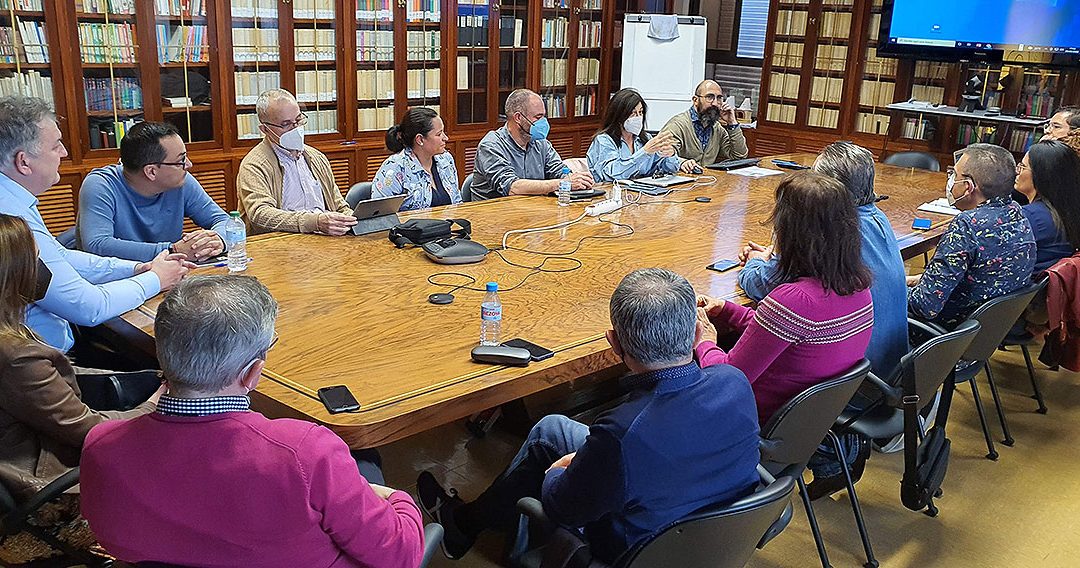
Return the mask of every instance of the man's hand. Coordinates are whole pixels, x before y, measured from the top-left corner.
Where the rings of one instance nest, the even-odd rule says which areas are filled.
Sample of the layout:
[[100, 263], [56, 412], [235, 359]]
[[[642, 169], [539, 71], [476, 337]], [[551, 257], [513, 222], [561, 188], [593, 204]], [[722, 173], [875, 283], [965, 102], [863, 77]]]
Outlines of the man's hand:
[[571, 191], [587, 190], [591, 189], [594, 183], [593, 178], [589, 172], [572, 172], [567, 176], [571, 183]]
[[674, 155], [675, 150], [674, 146], [675, 140], [673, 133], [669, 131], [662, 131], [646, 142], [643, 149], [646, 153], [663, 155], [668, 156]]
[[384, 500], [389, 498], [391, 494], [397, 490], [387, 487], [369, 482], [369, 485], [376, 495]]
[[178, 282], [192, 269], [196, 267], [194, 264], [185, 260], [185, 255], [166, 251], [161, 251], [151, 262], [138, 264], [135, 269], [135, 274], [140, 274], [149, 270], [157, 275], [160, 282], [160, 287], [162, 291], [168, 290]]
[[918, 285], [921, 279], [921, 275], [915, 275], [911, 276], [906, 276], [906, 285], [909, 287], [913, 287]]
[[325, 234], [335, 236], [343, 235], [350, 230], [353, 226], [357, 224], [357, 220], [354, 216], [332, 211], [320, 213], [318, 217], [318, 232]]
[[697, 306], [702, 309], [709, 318], [714, 318], [719, 317], [726, 304], [726, 301], [722, 299], [718, 299], [703, 295], [697, 295]]
[[545, 472], [546, 473], [553, 469], [560, 468], [565, 468], [569, 466], [576, 454], [576, 452], [565, 455], [560, 458], [551, 465]]
[[738, 124], [735, 107], [729, 105], [725, 103], [723, 103], [720, 108], [720, 121], [729, 126]]
[[740, 262], [745, 265], [750, 258], [757, 258], [768, 262], [772, 257], [774, 249], [772, 245], [766, 246], [758, 244], [750, 240], [747, 245], [743, 248], [738, 257]]
[[711, 322], [709, 313], [705, 307], [699, 307], [697, 310], [697, 319], [695, 341], [695, 347], [705, 341], [710, 341], [715, 344], [717, 340], [717, 330], [715, 325]]
[[201, 229], [184, 235], [181, 240], [173, 244], [173, 249], [176, 253], [183, 254], [188, 260], [201, 260], [221, 254], [225, 249], [224, 243], [220, 236], [214, 231]]
[[167, 394], [168, 390], [167, 384], [163, 382], [159, 388], [149, 397], [148, 401], [153, 403], [156, 406], [159, 400], [162, 395]]
[[700, 171], [701, 167], [695, 160], [691, 159], [686, 159], [680, 164], [679, 171], [683, 173], [695, 173], [695, 171]]

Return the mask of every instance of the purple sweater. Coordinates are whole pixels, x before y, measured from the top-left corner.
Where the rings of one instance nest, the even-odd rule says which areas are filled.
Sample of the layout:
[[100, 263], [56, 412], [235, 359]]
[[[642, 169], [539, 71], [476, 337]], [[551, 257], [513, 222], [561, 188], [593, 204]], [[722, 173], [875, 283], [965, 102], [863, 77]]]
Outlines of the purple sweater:
[[81, 508], [98, 540], [110, 553], [127, 562], [161, 561], [201, 567], [264, 566], [327, 568], [363, 567], [412, 568], [419, 564], [423, 546], [423, 529], [420, 513], [408, 494], [398, 491], [385, 500], [378, 497], [360, 474], [344, 442], [323, 426], [290, 419], [271, 420], [256, 412], [234, 412], [198, 417], [179, 417], [154, 413], [128, 421], [110, 421], [93, 428], [86, 439], [81, 462]]
[[695, 353], [701, 367], [727, 363], [742, 370], [751, 383], [757, 404], [760, 424], [764, 425], [780, 407], [806, 388], [835, 376], [851, 367], [865, 356], [873, 325], [873, 308], [869, 289], [846, 296], [839, 296], [826, 289], [815, 279], [803, 278], [794, 282], [780, 285], [766, 296], [756, 310], [727, 301], [719, 317], [713, 320], [720, 333], [737, 332], [742, 334], [730, 352], [725, 352], [712, 341], [704, 341], [695, 348]]

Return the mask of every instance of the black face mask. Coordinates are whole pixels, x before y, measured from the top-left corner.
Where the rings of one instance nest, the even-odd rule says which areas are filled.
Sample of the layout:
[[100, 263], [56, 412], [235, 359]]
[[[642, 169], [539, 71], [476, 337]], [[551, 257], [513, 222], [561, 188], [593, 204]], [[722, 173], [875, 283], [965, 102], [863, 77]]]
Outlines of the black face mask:
[[43, 261], [39, 258], [37, 262], [36, 280], [34, 292], [31, 302], [36, 302], [41, 301], [45, 297], [52, 279], [52, 272]]

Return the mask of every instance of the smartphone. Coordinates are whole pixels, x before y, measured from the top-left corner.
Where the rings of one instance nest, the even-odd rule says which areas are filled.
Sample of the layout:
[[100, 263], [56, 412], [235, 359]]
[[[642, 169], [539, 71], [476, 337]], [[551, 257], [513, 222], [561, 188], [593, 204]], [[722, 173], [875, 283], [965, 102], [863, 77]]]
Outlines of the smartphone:
[[716, 261], [716, 262], [706, 267], [709, 270], [713, 270], [719, 272], [724, 272], [736, 267], [740, 265], [738, 261], [727, 259]]
[[931, 229], [932, 225], [932, 220], [927, 218], [920, 218], [916, 217], [912, 224], [912, 229], [919, 230], [927, 230]]
[[503, 346], [519, 348], [529, 350], [531, 361], [541, 361], [550, 358], [554, 355], [553, 351], [522, 339], [518, 338], [501, 343]]
[[337, 386], [323, 387], [318, 390], [318, 396], [331, 414], [356, 411], [360, 409], [360, 405], [346, 385], [338, 385]]

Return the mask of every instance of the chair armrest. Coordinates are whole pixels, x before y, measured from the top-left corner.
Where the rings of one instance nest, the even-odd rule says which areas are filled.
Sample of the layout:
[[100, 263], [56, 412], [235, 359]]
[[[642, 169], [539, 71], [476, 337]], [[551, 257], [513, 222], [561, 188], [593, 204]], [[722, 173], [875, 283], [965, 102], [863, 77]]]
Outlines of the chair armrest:
[[869, 372], [866, 378], [867, 382], [879, 390], [884, 395], [886, 403], [891, 406], [898, 406], [902, 401], [902, 390], [895, 387], [876, 376], [873, 372]]
[[936, 324], [909, 317], [907, 319], [909, 326], [915, 328], [931, 337], [935, 337], [948, 332], [944, 328]]
[[42, 506], [56, 498], [79, 483], [80, 468], [75, 467], [49, 483], [26, 501], [20, 504], [13, 510], [4, 516], [4, 527], [5, 531], [21, 528], [32, 514]]
[[444, 533], [443, 527], [437, 523], [429, 523], [424, 528], [424, 546], [422, 559], [419, 568], [423, 568], [427, 566], [434, 554], [438, 549], [442, 541]]
[[[759, 463], [756, 467], [761, 481], [764, 485], [769, 485], [776, 481], [776, 478], [763, 466]], [[761, 445], [759, 442], [759, 447]]]
[[557, 526], [546, 514], [540, 501], [531, 497], [523, 497], [517, 503], [518, 511], [530, 518], [530, 523], [534, 524], [536, 528], [545, 533], [553, 533]]

